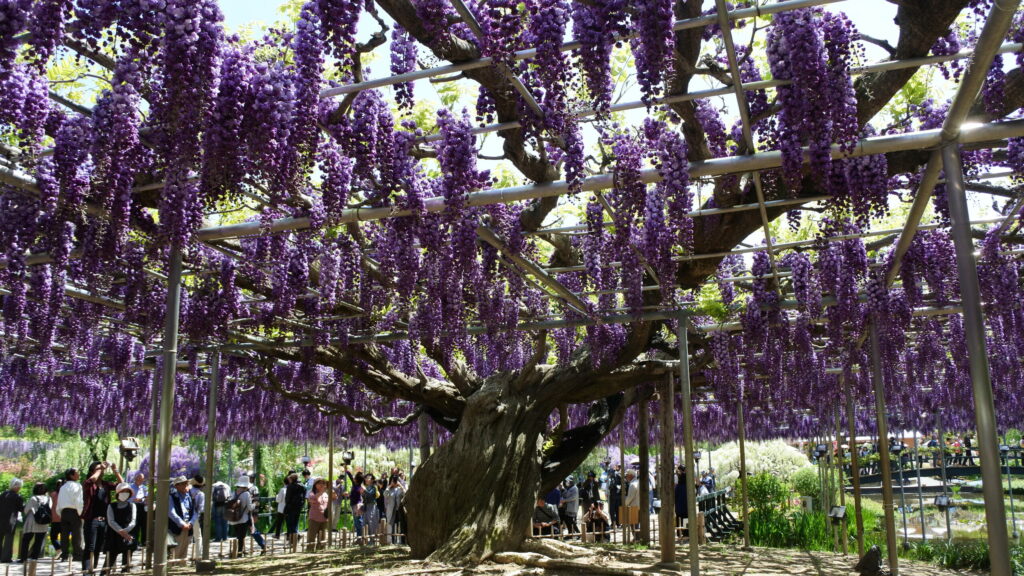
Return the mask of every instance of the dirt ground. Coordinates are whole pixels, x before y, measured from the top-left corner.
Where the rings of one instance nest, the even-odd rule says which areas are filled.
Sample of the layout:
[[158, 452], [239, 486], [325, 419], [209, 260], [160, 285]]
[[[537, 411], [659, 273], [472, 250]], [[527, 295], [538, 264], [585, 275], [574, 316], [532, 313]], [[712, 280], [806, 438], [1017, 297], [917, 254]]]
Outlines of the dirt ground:
[[[584, 555], [577, 554], [570, 560], [555, 561], [560, 565], [544, 568], [513, 563], [490, 562], [471, 567], [449, 566], [411, 559], [405, 546], [363, 549], [353, 548], [313, 553], [234, 560], [219, 563], [214, 574], [218, 576], [440, 576], [554, 576], [616, 574], [635, 576], [661, 574], [690, 574], [685, 555], [680, 554], [679, 560], [684, 563], [681, 571], [661, 569], [655, 566], [659, 559], [657, 551], [608, 549], [591, 546]], [[817, 552], [757, 548], [750, 552], [729, 546], [711, 545], [701, 550], [701, 574], [709, 576], [852, 576], [856, 557]], [[950, 571], [926, 564], [901, 562], [900, 571], [903, 576], [935, 576], [976, 573]], [[516, 558], [540, 559], [536, 555], [520, 554], [502, 560], [509, 562]], [[190, 569], [179, 573], [195, 573]], [[571, 562], [572, 566], [561, 565]]]

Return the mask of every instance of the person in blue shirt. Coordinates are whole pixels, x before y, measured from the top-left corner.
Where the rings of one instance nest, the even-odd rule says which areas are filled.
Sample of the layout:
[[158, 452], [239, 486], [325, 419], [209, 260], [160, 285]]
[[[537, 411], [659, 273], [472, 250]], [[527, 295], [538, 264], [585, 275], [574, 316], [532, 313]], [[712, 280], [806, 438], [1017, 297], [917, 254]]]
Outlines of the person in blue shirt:
[[193, 525], [196, 521], [198, 513], [189, 494], [189, 482], [185, 476], [178, 476], [172, 480], [173, 488], [170, 495], [170, 504], [168, 516], [170, 533], [174, 536], [178, 543], [173, 552], [174, 559], [186, 559], [188, 555], [188, 549]]

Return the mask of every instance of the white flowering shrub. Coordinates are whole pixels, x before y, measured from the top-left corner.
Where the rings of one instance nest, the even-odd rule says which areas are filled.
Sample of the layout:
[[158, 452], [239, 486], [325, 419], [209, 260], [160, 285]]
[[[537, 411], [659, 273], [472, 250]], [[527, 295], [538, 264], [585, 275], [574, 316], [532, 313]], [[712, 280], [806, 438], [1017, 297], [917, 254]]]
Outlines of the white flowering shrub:
[[[809, 464], [808, 458], [800, 451], [780, 439], [764, 442], [747, 441], [745, 445], [747, 473], [754, 475], [764, 472], [774, 475], [782, 481], [788, 483], [795, 472]], [[716, 470], [719, 488], [731, 487], [735, 484], [739, 476], [739, 447], [737, 442], [730, 442], [714, 450], [712, 457], [712, 465]]]

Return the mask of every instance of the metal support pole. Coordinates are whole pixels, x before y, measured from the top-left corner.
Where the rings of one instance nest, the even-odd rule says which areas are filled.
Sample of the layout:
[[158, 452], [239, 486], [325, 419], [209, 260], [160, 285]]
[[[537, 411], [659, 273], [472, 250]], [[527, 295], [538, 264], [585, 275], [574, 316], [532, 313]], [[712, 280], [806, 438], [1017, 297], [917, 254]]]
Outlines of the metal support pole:
[[846, 371], [839, 375], [843, 386], [843, 394], [846, 398], [846, 424], [850, 431], [850, 477], [853, 482], [853, 514], [857, 527], [857, 557], [864, 557], [864, 519], [863, 512], [860, 506], [860, 455], [857, 449], [857, 427], [856, 414], [853, 408], [853, 395], [850, 391], [850, 383], [846, 378]]
[[741, 383], [737, 414], [739, 442], [739, 477], [741, 489], [742, 514], [744, 549], [749, 549], [751, 545], [750, 540], [749, 514], [748, 481], [746, 468], [745, 445], [746, 436], [745, 429], [745, 386]]
[[[835, 407], [836, 442], [837, 454], [836, 462], [838, 491], [839, 495], [839, 505], [846, 509], [844, 465], [845, 457], [841, 439], [842, 435], [840, 412], [838, 403]], [[844, 555], [848, 555], [848, 527], [845, 513], [840, 520], [838, 529], [840, 534], [841, 548]]]
[[[220, 365], [221, 355], [219, 350], [210, 353], [210, 368], [207, 445], [206, 450], [206, 470], [205, 485], [203, 489], [205, 502], [208, 508], [203, 514], [202, 539], [202, 560], [204, 564], [210, 562], [210, 543], [212, 531], [213, 501], [212, 497], [215, 469], [215, 460], [217, 404], [220, 382]], [[208, 570], [213, 568], [213, 564], [203, 567]]]
[[153, 551], [153, 535], [155, 527], [155, 517], [153, 501], [155, 490], [156, 451], [157, 445], [157, 426], [159, 405], [158, 382], [162, 376], [160, 371], [154, 371], [151, 389], [151, 410], [149, 466], [147, 471], [148, 477], [148, 492], [143, 505], [147, 513], [146, 518], [146, 544], [144, 563], [146, 569], [150, 569], [152, 565]]
[[976, 261], [973, 253], [974, 245], [968, 220], [969, 215], [958, 144], [949, 144], [942, 151], [951, 223], [951, 232], [955, 246], [963, 312], [964, 327], [974, 399], [978, 446], [987, 524], [992, 576], [1010, 576], [1012, 572], [1010, 564], [1009, 544], [1000, 466], [993, 395], [986, 350], [985, 331]]
[[917, 474], [917, 487], [919, 506], [919, 511], [921, 523], [921, 532], [922, 542], [927, 542], [927, 534], [926, 521], [924, 507], [923, 493], [921, 469], [922, 460], [920, 456], [918, 437], [918, 432], [915, 428], [914, 435], [914, 450], [916, 462]]
[[154, 546], [153, 576], [165, 576], [167, 572], [167, 557], [168, 549], [166, 545], [168, 522], [159, 520], [167, 519], [170, 501], [170, 453], [171, 449], [175, 382], [176, 375], [182, 262], [182, 254], [179, 248], [171, 247], [169, 257], [165, 322], [163, 342], [163, 387], [161, 397], [159, 429], [159, 459], [155, 494], [151, 494], [155, 503], [153, 540]]
[[693, 416], [688, 346], [688, 328], [690, 323], [689, 316], [684, 312], [679, 315], [677, 337], [680, 360], [680, 379], [682, 400], [683, 422], [683, 432], [686, 455], [683, 460], [686, 471], [686, 481], [688, 516], [689, 550], [688, 555], [689, 559], [691, 576], [699, 576], [700, 572], [699, 547], [697, 537], [699, 530], [696, 525], [697, 517], [696, 493], [692, 490], [695, 479], [693, 425]]
[[328, 417], [328, 461], [327, 488], [329, 497], [328, 508], [327, 507], [329, 521], [327, 529], [327, 546], [332, 547], [334, 538], [333, 535], [338, 523], [339, 518], [333, 517], [333, 502], [335, 498], [335, 493], [334, 489], [335, 483], [334, 455], [335, 437], [334, 414]]
[[674, 512], [675, 508], [673, 484], [674, 420], [674, 393], [673, 376], [671, 372], [667, 377], [661, 396], [661, 444], [659, 453], [660, 475], [658, 480], [661, 499], [661, 507], [659, 513], [659, 541], [661, 553], [661, 566], [677, 570], [681, 568], [676, 561], [674, 521]]
[[650, 545], [651, 540], [650, 535], [651, 530], [650, 519], [650, 480], [649, 459], [650, 455], [649, 444], [649, 403], [645, 401], [638, 405], [639, 453], [639, 463], [640, 467], [638, 472], [639, 500], [640, 513], [639, 517], [640, 527], [640, 541], [646, 545]]
[[896, 537], [890, 454], [888, 442], [888, 428], [885, 395], [880, 356], [880, 344], [876, 326], [873, 321], [870, 330], [870, 351], [875, 397], [878, 441], [876, 445], [878, 450], [882, 486], [889, 569], [893, 576], [899, 575], [897, 541]]
[[950, 515], [950, 500], [948, 494], [948, 489], [946, 469], [946, 452], [945, 435], [943, 427], [941, 412], [937, 413], [937, 422], [939, 437], [940, 459], [943, 496], [946, 504], [945, 509], [946, 537], [947, 544], [952, 543], [952, 537]]
[[904, 549], [909, 549], [907, 519], [905, 489], [905, 481], [904, 477], [902, 451], [906, 449], [903, 447], [900, 454], [898, 464], [898, 471], [900, 487], [900, 505], [902, 518], [904, 537], [903, 545]]
[[1014, 500], [1012, 482], [1012, 474], [1009, 454], [1007, 454], [1006, 465], [1006, 470], [1008, 483], [1010, 506], [1011, 516], [1012, 536], [1015, 540], [1018, 539], [1019, 535], [1016, 522], [1014, 504]]

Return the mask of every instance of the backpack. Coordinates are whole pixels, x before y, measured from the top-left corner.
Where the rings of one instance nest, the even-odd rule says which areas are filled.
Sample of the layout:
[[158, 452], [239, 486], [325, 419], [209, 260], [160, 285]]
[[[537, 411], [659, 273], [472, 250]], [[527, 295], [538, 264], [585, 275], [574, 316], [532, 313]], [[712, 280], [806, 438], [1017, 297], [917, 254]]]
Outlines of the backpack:
[[237, 498], [231, 498], [233, 499], [226, 501], [224, 514], [225, 520], [229, 523], [240, 523], [244, 517], [245, 511], [242, 506], [241, 501]]
[[214, 486], [212, 497], [213, 503], [217, 505], [222, 505], [226, 503], [228, 499], [226, 487], [222, 485]]
[[36, 524], [41, 525], [48, 525], [52, 523], [52, 515], [49, 503], [41, 503], [33, 513], [33, 518]]

